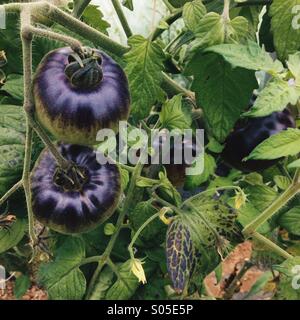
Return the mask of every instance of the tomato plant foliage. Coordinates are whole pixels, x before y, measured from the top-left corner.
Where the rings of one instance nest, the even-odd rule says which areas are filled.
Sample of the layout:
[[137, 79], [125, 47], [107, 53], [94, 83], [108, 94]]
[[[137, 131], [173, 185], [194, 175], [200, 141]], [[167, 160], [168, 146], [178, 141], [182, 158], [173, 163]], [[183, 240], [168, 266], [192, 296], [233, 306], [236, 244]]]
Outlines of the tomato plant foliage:
[[[300, 250], [300, 204], [297, 195], [300, 191], [300, 37], [299, 0], [234, 1], [196, 0], [158, 0], [154, 9], [167, 13], [158, 22], [154, 19], [150, 34], [132, 33], [131, 19], [136, 12], [136, 0], [112, 1], [115, 18], [108, 17], [101, 6], [82, 0], [59, 1], [54, 4], [28, 3], [28, 10], [32, 10], [30, 26], [24, 16], [24, 4], [13, 5], [11, 1], [0, 1], [7, 13], [23, 11], [22, 20], [18, 14], [7, 14], [5, 28], [0, 30], [0, 262], [10, 274], [16, 272], [14, 295], [19, 300], [33, 284], [46, 290], [49, 299], [91, 300], [146, 299], [211, 299], [206, 277], [214, 271], [226, 299], [262, 297], [266, 294], [274, 299], [300, 299], [298, 286]], [[127, 120], [128, 133], [140, 127], [150, 137], [151, 133], [175, 130], [178, 137], [187, 129], [191, 129], [194, 138], [198, 129], [204, 130], [202, 153], [203, 170], [187, 176], [185, 169], [197, 169], [197, 162], [178, 164], [172, 158], [177, 149], [171, 143], [171, 164], [142, 164], [142, 150], [146, 149], [146, 157], [151, 158], [155, 146], [141, 141], [126, 141], [139, 161], [135, 166], [116, 161], [106, 167], [96, 163], [94, 151], [111, 147], [110, 141], [96, 143], [96, 131], [106, 126], [119, 134], [120, 141], [127, 138], [117, 124], [120, 119]], [[262, 270], [256, 282], [246, 293], [240, 292], [236, 281], [244, 270], [235, 270], [235, 276], [224, 275], [223, 262], [232, 251], [247, 240], [252, 247], [251, 263]], [[116, 42], [114, 20], [120, 19], [119, 32], [126, 34], [126, 44]], [[41, 161], [48, 171], [50, 177], [40, 177]], [[57, 76], [57, 62], [55, 52], [59, 52], [61, 76]], [[181, 142], [194, 150], [194, 140]], [[120, 158], [127, 157], [126, 148], [118, 152]], [[33, 36], [24, 38], [24, 27]], [[106, 186], [105, 192], [95, 192], [96, 182], [100, 191]], [[89, 230], [80, 235], [71, 230]], [[44, 153], [49, 154], [50, 164], [43, 157]], [[45, 79], [45, 69], [52, 77]], [[72, 226], [67, 231], [61, 225]], [[103, 216], [96, 219], [93, 212]]]

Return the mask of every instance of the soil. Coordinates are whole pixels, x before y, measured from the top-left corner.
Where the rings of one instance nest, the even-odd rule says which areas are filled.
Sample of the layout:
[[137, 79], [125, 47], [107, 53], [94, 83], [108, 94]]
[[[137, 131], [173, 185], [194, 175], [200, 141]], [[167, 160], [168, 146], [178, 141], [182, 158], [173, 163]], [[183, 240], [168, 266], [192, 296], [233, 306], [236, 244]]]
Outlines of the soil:
[[[228, 281], [241, 270], [245, 262], [251, 258], [252, 250], [251, 242], [247, 241], [237, 246], [233, 252], [222, 262], [222, 274], [221, 281], [218, 283], [216, 276], [214, 272], [207, 276], [204, 282], [208, 294], [215, 298], [222, 298], [228, 285]], [[265, 271], [254, 266], [249, 269], [241, 279], [238, 286], [236, 291], [233, 295], [231, 299], [234, 300], [239, 300], [244, 298], [258, 279]], [[254, 296], [249, 299], [254, 300], [268, 300], [272, 298], [273, 294], [272, 292], [264, 292]]]
[[[27, 291], [20, 300], [47, 300], [47, 294], [45, 291], [34, 285], [29, 289]], [[3, 290], [0, 289], [0, 300], [16, 300], [16, 299], [13, 293], [14, 283], [14, 281], [8, 281], [6, 284], [6, 288], [7, 289]]]

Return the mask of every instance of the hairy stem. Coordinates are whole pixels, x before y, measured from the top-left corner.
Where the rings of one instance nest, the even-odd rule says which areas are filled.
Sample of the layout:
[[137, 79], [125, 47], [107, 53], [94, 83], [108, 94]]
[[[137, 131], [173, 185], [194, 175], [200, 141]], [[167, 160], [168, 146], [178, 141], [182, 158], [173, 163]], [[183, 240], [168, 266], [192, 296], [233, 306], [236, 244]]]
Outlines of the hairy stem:
[[86, 297], [88, 300], [93, 290], [101, 272], [103, 268], [107, 263], [107, 259], [109, 259], [114, 246], [117, 239], [122, 228], [124, 219], [129, 212], [133, 202], [135, 195], [136, 181], [140, 176], [142, 171], [143, 165], [139, 162], [136, 166], [131, 178], [130, 184], [128, 188], [127, 196], [122, 209], [121, 213], [120, 213], [115, 227], [115, 231], [110, 240], [103, 254], [93, 275], [87, 290]]
[[291, 255], [283, 249], [267, 238], [257, 232], [255, 232], [252, 234], [252, 238], [258, 241], [271, 250], [284, 258], [287, 259], [293, 258], [293, 256]]
[[37, 238], [34, 231], [34, 220], [31, 203], [31, 198], [30, 181], [29, 179], [31, 162], [32, 144], [32, 128], [30, 127], [30, 123], [27, 116], [30, 112], [33, 104], [33, 100], [31, 87], [32, 81], [32, 36], [22, 29], [30, 25], [30, 20], [31, 18], [29, 9], [24, 9], [21, 13], [21, 34], [23, 57], [24, 90], [24, 107], [26, 114], [26, 136], [25, 151], [23, 173], [22, 179], [25, 193], [27, 208], [28, 215], [29, 235], [32, 247], [37, 242]]
[[39, 8], [39, 13], [47, 17], [81, 36], [108, 51], [120, 57], [130, 49], [110, 39], [109, 37], [102, 33], [89, 26], [72, 16], [58, 8], [50, 4], [46, 3], [45, 7]]
[[67, 170], [71, 167], [71, 163], [63, 157], [56, 147], [47, 134], [37, 121], [36, 121], [31, 113], [28, 114], [28, 119], [32, 128], [35, 130], [38, 135], [45, 145], [49, 150], [54, 157], [57, 163], [63, 170]]
[[132, 32], [129, 25], [120, 3], [119, 0], [111, 0], [112, 3], [117, 14], [121, 24], [125, 33], [128, 38], [132, 36]]
[[224, 7], [222, 15], [223, 19], [226, 21], [230, 20], [230, 6], [231, 0], [224, 0]]
[[135, 233], [128, 247], [128, 250], [132, 259], [134, 258], [133, 247], [136, 241], [144, 229], [153, 221], [160, 216], [160, 212], [157, 212], [157, 213], [153, 215], [144, 222]]
[[23, 185], [23, 181], [21, 180], [20, 180], [5, 193], [0, 200], [0, 206], [6, 201], [8, 200], [10, 196], [11, 196]]
[[26, 29], [27, 32], [32, 34], [36, 36], [42, 37], [58, 41], [63, 42], [69, 45], [73, 51], [74, 50], [76, 52], [80, 52], [82, 47], [82, 46], [81, 42], [74, 38], [45, 29], [33, 27], [34, 26], [28, 26]]
[[266, 210], [249, 224], [244, 228], [243, 233], [246, 236], [251, 236], [258, 228], [275, 214], [290, 201], [290, 200], [296, 196], [296, 194], [300, 192], [300, 183], [295, 184], [294, 182], [290, 187], [277, 198]]

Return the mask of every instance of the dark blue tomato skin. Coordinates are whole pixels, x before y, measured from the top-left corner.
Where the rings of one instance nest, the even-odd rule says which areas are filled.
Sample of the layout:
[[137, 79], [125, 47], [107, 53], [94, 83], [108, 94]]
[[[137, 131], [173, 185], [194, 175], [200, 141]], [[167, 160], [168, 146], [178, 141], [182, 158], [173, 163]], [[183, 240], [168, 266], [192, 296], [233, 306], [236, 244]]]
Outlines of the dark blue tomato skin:
[[54, 183], [53, 178], [57, 169], [57, 165], [52, 155], [47, 149], [43, 151], [39, 158], [31, 175], [32, 206], [34, 214], [38, 221], [47, 226], [55, 231], [66, 234], [73, 234], [85, 232], [93, 229], [110, 217], [114, 212], [118, 204], [121, 190], [120, 183], [120, 173], [118, 167], [113, 164], [100, 165], [97, 161], [95, 152], [91, 149], [87, 147], [76, 145], [60, 145], [59, 149], [63, 156], [68, 160], [87, 170], [88, 180], [83, 186], [81, 191], [65, 191], [64, 188]]
[[281, 112], [275, 112], [268, 116], [259, 118], [251, 118], [246, 120], [245, 123], [242, 121], [238, 122], [235, 129], [228, 137], [225, 142], [225, 147], [222, 153], [222, 157], [226, 163], [232, 167], [245, 172], [251, 172], [264, 170], [275, 164], [279, 160], [257, 160], [241, 161], [246, 157], [261, 143], [271, 136], [289, 128], [294, 128], [296, 125], [292, 116], [288, 109]]
[[86, 145], [92, 145], [96, 143], [96, 137], [98, 130], [105, 128], [109, 129], [118, 130], [119, 121], [128, 119], [130, 108], [130, 96], [127, 78], [121, 67], [110, 57], [106, 54], [98, 50], [94, 50], [101, 54], [102, 62], [103, 80], [95, 87], [90, 89], [86, 89], [75, 87], [71, 84], [64, 71], [68, 63], [68, 58], [73, 52], [70, 48], [66, 47], [52, 51], [46, 55], [37, 70], [34, 80], [34, 93], [37, 117], [41, 124], [59, 140], [68, 143]]

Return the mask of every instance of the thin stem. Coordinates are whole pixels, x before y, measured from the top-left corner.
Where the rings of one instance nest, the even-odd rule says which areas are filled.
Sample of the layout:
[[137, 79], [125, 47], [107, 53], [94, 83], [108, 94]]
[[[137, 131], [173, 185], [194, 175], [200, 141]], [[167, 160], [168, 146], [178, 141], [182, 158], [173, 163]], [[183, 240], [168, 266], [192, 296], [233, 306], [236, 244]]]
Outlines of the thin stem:
[[[181, 8], [179, 9], [173, 10], [171, 14], [162, 20], [165, 23], [169, 25], [170, 25], [180, 18], [181, 18], [183, 11], [183, 9]], [[166, 30], [158, 27], [157, 27], [155, 31], [153, 32], [152, 36], [152, 40], [154, 40], [158, 38], [158, 37]]]
[[160, 216], [160, 212], [157, 212], [157, 213], [153, 215], [149, 218], [141, 225], [132, 238], [132, 239], [128, 247], [128, 250], [132, 259], [133, 257], [134, 259], [133, 246], [143, 230], [153, 221]]
[[24, 109], [26, 113], [26, 134], [25, 151], [23, 173], [22, 179], [25, 193], [28, 214], [29, 236], [33, 247], [37, 241], [37, 238], [34, 231], [34, 220], [31, 203], [31, 198], [30, 181], [29, 179], [31, 163], [32, 141], [32, 136], [33, 132], [28, 119], [28, 115], [30, 112], [33, 104], [33, 100], [31, 87], [32, 81], [32, 36], [23, 29], [30, 25], [31, 17], [29, 9], [23, 9], [21, 13], [21, 38], [22, 42], [23, 58], [24, 89]]
[[107, 264], [115, 274], [117, 276], [118, 280], [121, 280], [130, 292], [131, 290], [132, 292], [132, 290], [128, 284], [128, 282], [123, 278], [118, 269], [111, 259], [109, 258], [107, 258]]
[[128, 38], [132, 36], [132, 32], [129, 25], [120, 3], [119, 0], [111, 0], [112, 3], [117, 14], [121, 24], [125, 33]]
[[123, 225], [124, 218], [129, 212], [133, 202], [135, 195], [136, 181], [140, 176], [142, 171], [143, 165], [142, 163], [138, 162], [132, 175], [126, 198], [121, 212], [118, 218], [117, 222], [115, 226], [115, 231], [110, 240], [103, 254], [93, 275], [87, 290], [86, 298], [89, 298], [95, 286], [97, 280], [103, 268], [107, 262], [108, 257], [109, 258]]
[[222, 15], [223, 19], [226, 21], [230, 20], [230, 15], [229, 17], [230, 10], [230, 6], [231, 0], [224, 0], [224, 7]]
[[50, 39], [66, 43], [67, 44], [76, 52], [80, 52], [82, 47], [82, 46], [81, 42], [76, 39], [72, 38], [72, 37], [57, 33], [46, 29], [38, 28], [32, 26], [28, 26], [27, 28], [28, 32], [40, 37], [44, 37]]
[[300, 192], [300, 184], [296, 183], [298, 184], [293, 184], [274, 201], [266, 210], [249, 224], [244, 228], [243, 233], [246, 236], [251, 236], [255, 231], [260, 226], [269, 219], [276, 213], [292, 199], [296, 194]]
[[13, 192], [15, 192], [23, 185], [23, 181], [21, 180], [19, 181], [4, 194], [0, 200], [0, 206], [8, 199], [9, 199], [10, 196], [13, 196], [11, 195], [15, 193]]
[[30, 185], [30, 181], [29, 177], [30, 173], [31, 158], [32, 146], [32, 133], [33, 133], [32, 129], [29, 124], [28, 120], [26, 118], [26, 138], [25, 153], [24, 162], [23, 177], [22, 177], [25, 194], [28, 216], [28, 220], [29, 236], [31, 241], [31, 245], [33, 246], [37, 243], [38, 239], [34, 231], [34, 217], [32, 209], [32, 202]]
[[72, 13], [72, 15], [76, 18], [80, 18], [84, 11], [91, 1], [92, 0], [80, 0], [82, 1], [72, 2], [74, 3], [74, 7]]
[[31, 114], [28, 114], [28, 119], [32, 128], [34, 129], [45, 145], [47, 147], [54, 157], [59, 166], [64, 170], [68, 170], [70, 167], [70, 162], [63, 157], [42, 127], [40, 125], [33, 117]]
[[195, 94], [187, 89], [181, 86], [175, 81], [165, 73], [163, 71], [163, 78], [162, 87], [168, 94], [172, 96], [173, 95], [183, 94], [184, 96], [188, 97], [194, 101], [195, 99]]
[[65, 27], [75, 32], [86, 39], [91, 41], [95, 44], [118, 56], [121, 56], [125, 53], [129, 51], [129, 47], [126, 47], [110, 39], [109, 37], [102, 33], [89, 26], [53, 5], [46, 2], [44, 7], [38, 7], [39, 13], [47, 17]]
[[182, 213], [182, 211], [178, 208], [165, 200], [161, 198], [154, 192], [152, 195], [153, 200], [158, 202], [165, 207], [167, 207], [174, 211], [176, 214], [181, 215]]
[[85, 259], [81, 261], [80, 266], [81, 266], [92, 263], [98, 263], [101, 258], [101, 256], [94, 256], [86, 258]]
[[257, 232], [255, 232], [250, 236], [254, 239], [260, 242], [264, 245], [270, 249], [274, 252], [286, 259], [289, 259], [294, 257], [291, 255], [283, 249], [267, 238]]

